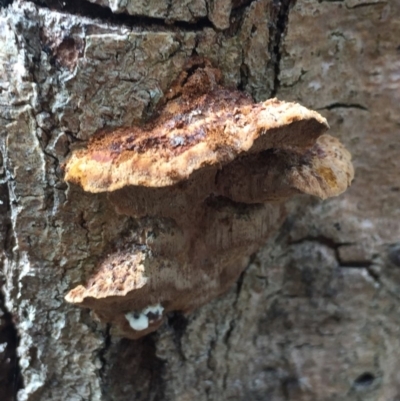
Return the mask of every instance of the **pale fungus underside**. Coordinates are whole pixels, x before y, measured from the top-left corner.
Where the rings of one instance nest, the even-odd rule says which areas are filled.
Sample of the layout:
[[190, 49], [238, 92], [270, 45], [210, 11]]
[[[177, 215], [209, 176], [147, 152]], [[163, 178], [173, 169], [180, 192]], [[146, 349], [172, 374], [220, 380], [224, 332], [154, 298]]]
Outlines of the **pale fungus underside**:
[[[138, 338], [158, 328], [166, 313], [173, 311], [189, 312], [226, 291], [235, 281], [248, 263], [249, 258], [280, 226], [285, 216], [284, 201], [297, 194], [310, 194], [323, 199], [341, 194], [349, 186], [354, 176], [350, 154], [338, 140], [323, 133], [330, 127], [322, 116], [299, 105], [271, 99], [261, 103], [254, 103], [250, 97], [236, 90], [225, 89], [219, 85], [220, 73], [204, 61], [184, 71], [166, 97], [158, 114], [152, 121], [137, 127], [121, 128], [109, 133], [100, 133], [91, 139], [86, 149], [74, 152], [65, 166], [65, 179], [89, 192], [107, 192], [117, 211], [137, 219], [140, 229], [122, 242], [114, 252], [104, 257], [97, 270], [85, 286], [79, 285], [68, 293], [66, 301], [93, 309], [102, 321], [113, 324], [115, 332], [127, 338]], [[145, 314], [154, 309], [153, 305], [160, 305], [158, 314]]]

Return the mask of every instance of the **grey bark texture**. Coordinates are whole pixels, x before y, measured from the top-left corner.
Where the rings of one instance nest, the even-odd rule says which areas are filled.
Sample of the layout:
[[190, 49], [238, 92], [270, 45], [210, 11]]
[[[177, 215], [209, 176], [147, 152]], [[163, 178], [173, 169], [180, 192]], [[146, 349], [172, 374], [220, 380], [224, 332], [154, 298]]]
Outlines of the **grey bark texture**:
[[[334, 401], [400, 401], [400, 49], [399, 0], [289, 1], [128, 1], [95, 0], [87, 2], [4, 2], [0, 12], [0, 215], [1, 265], [4, 315], [0, 316], [0, 399], [8, 401], [158, 400], [175, 401], [203, 400]], [[72, 149], [101, 128], [127, 126], [148, 117], [186, 61], [193, 54], [207, 57], [222, 70], [226, 86], [238, 87], [260, 101], [272, 97], [298, 102], [323, 114], [331, 125], [330, 133], [337, 136], [352, 153], [357, 175], [352, 187], [342, 196], [323, 202], [303, 196], [288, 204], [288, 217], [280, 232], [256, 254], [236, 285], [225, 295], [188, 316], [174, 313], [156, 333], [134, 342], [109, 335], [109, 329], [94, 320], [89, 312], [69, 305], [63, 299], [68, 290], [87, 279], [111, 241], [134, 227], [133, 221], [116, 213], [104, 194], [88, 194], [64, 183], [61, 166]], [[20, 343], [15, 354], [17, 329]]]

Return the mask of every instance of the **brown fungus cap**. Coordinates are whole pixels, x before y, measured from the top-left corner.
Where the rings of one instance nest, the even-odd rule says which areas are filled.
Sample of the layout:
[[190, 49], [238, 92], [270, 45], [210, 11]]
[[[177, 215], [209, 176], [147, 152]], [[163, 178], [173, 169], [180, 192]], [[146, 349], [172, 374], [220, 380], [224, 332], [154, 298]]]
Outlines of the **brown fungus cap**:
[[239, 92], [218, 89], [209, 94], [204, 95], [189, 109], [167, 118], [163, 115], [154, 123], [139, 127], [118, 129], [108, 134], [97, 135], [89, 143], [87, 149], [75, 152], [66, 165], [65, 180], [81, 185], [86, 192], [110, 192], [128, 186], [162, 187], [170, 186], [187, 179], [196, 171], [206, 167], [223, 167], [238, 157], [272, 148], [309, 148], [328, 127], [326, 120], [316, 112], [307, 109], [295, 103], [287, 103], [273, 99], [257, 104], [252, 104]]

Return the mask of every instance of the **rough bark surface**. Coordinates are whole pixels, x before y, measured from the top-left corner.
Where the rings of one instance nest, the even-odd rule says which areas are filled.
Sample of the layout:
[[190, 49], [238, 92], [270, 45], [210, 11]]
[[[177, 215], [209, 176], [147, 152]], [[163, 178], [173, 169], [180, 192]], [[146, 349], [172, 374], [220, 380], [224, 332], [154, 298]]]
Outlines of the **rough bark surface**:
[[[260, 0], [256, 1], [194, 1], [199, 8], [207, 2], [206, 11], [191, 11], [191, 19], [182, 18], [184, 10], [159, 16], [143, 8], [137, 15], [115, 14], [98, 5], [73, 1], [1, 2], [0, 19], [0, 103], [1, 197], [0, 238], [6, 316], [1, 325], [1, 359], [6, 351], [11, 362], [16, 343], [15, 333], [6, 331], [12, 323], [19, 334], [18, 356], [22, 380], [3, 380], [7, 368], [0, 359], [1, 377], [8, 399], [53, 401], [92, 400], [249, 400], [400, 401], [400, 211], [398, 204], [400, 185], [400, 111], [399, 2], [351, 0], [339, 1], [299, 0], [295, 3]], [[66, 291], [88, 278], [111, 240], [134, 228], [134, 221], [116, 213], [104, 194], [87, 194], [75, 186], [66, 186], [60, 166], [71, 150], [101, 128], [131, 125], [148, 117], [190, 55], [206, 56], [221, 69], [225, 85], [241, 88], [259, 101], [275, 96], [318, 110], [328, 119], [332, 130], [352, 153], [357, 177], [350, 191], [338, 198], [320, 203], [304, 197], [291, 202], [284, 228], [256, 254], [236, 285], [225, 295], [188, 316], [175, 314], [154, 334], [135, 342], [108, 335], [110, 329], [93, 320], [89, 313], [64, 302]]]

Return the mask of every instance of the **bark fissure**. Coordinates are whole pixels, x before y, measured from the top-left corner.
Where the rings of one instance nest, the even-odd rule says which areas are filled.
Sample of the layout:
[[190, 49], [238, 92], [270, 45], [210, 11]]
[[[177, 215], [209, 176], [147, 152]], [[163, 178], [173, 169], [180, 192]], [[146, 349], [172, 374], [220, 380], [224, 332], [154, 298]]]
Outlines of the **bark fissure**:
[[[229, 323], [229, 328], [224, 336], [223, 341], [226, 347], [225, 356], [226, 361], [229, 357], [231, 348], [230, 341], [233, 331], [236, 325], [236, 320], [240, 318], [240, 314], [238, 308], [238, 304], [244, 281], [246, 273], [246, 271], [242, 272], [236, 284], [235, 298], [232, 305], [233, 311], [233, 317]], [[230, 374], [229, 365], [227, 365], [226, 369], [223, 376], [223, 389], [225, 390], [227, 389], [227, 385], [229, 374]], [[249, 260], [254, 261], [257, 255], [253, 255]]]
[[[19, 359], [17, 355], [17, 348], [20, 340], [12, 316], [7, 310], [4, 303], [3, 295], [0, 291], [0, 385], [2, 400], [5, 401], [13, 401], [17, 399], [17, 394], [20, 389], [23, 388], [23, 380], [19, 366]], [[0, 289], [2, 286], [2, 281], [0, 278]]]
[[271, 94], [271, 97], [275, 97], [280, 87], [280, 76], [282, 52], [282, 45], [284, 36], [287, 30], [287, 24], [288, 26], [290, 8], [295, 4], [296, 0], [274, 0], [272, 3], [271, 19], [270, 26], [270, 41], [268, 46], [270, 50], [271, 61], [270, 62], [274, 77], [273, 78], [273, 86]]
[[155, 31], [160, 30], [178, 32], [201, 30], [205, 28], [213, 28], [213, 25], [207, 17], [200, 18], [194, 22], [176, 21], [167, 23], [163, 18], [158, 18], [147, 16], [130, 15], [126, 13], [116, 14], [111, 11], [108, 7], [104, 7], [87, 1], [71, 0], [64, 2], [57, 0], [35, 0], [34, 3], [41, 7], [46, 7], [52, 10], [68, 13], [72, 15], [99, 20], [118, 26], [125, 26], [133, 28], [136, 30], [150, 29]]
[[107, 358], [107, 354], [111, 346], [111, 342], [110, 325], [106, 325], [106, 327], [104, 333], [104, 345], [98, 352], [98, 356], [101, 363], [101, 366], [99, 370], [99, 373], [102, 379], [103, 384], [103, 386], [106, 379], [107, 369], [107, 364], [108, 360]]
[[183, 351], [182, 346], [182, 337], [184, 336], [186, 328], [188, 324], [188, 320], [182, 313], [178, 312], [172, 312], [168, 317], [168, 324], [173, 331], [173, 340], [179, 355], [182, 361], [186, 361], [186, 357]]
[[12, 4], [13, 0], [0, 0], [0, 8], [6, 7], [7, 6], [11, 4]]
[[358, 4], [351, 6], [350, 6], [346, 4], [346, 8], [350, 10], [355, 9], [366, 7], [370, 7], [387, 5], [389, 3], [387, 2], [381, 1], [377, 1], [375, 2], [367, 2]]
[[[339, 248], [343, 246], [355, 245], [357, 243], [347, 242], [337, 242], [331, 238], [320, 235], [322, 236], [314, 237], [310, 236], [295, 241], [289, 242], [289, 245], [293, 245], [300, 244], [307, 242], [312, 242], [317, 243], [330, 249], [333, 251], [338, 264], [338, 267], [342, 269], [357, 269], [364, 270], [371, 279], [379, 286], [383, 284], [381, 280], [378, 272], [373, 268], [374, 262], [372, 258], [369, 260], [360, 260], [344, 261], [341, 257], [339, 253]], [[385, 288], [389, 291], [391, 289]]]
[[353, 109], [357, 109], [365, 111], [368, 111], [368, 108], [360, 104], [354, 103], [344, 103], [339, 102], [331, 104], [320, 108], [315, 109], [318, 110], [330, 110], [344, 108]]

